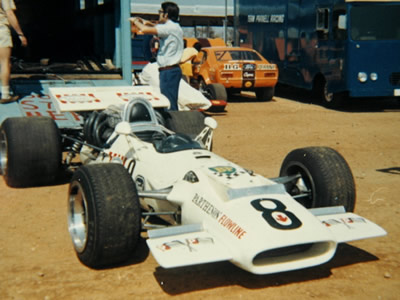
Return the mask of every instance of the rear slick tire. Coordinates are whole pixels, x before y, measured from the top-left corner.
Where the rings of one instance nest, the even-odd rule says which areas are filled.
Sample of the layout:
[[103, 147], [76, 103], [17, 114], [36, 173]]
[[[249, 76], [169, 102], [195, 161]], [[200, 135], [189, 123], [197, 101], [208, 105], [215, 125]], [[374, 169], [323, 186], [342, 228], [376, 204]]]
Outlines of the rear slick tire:
[[7, 119], [3, 122], [0, 133], [0, 161], [1, 171], [7, 185], [11, 187], [29, 187], [47, 185], [53, 184], [56, 180], [61, 168], [61, 155], [62, 155], [60, 134], [57, 125], [51, 118], [43, 117], [18, 117]]

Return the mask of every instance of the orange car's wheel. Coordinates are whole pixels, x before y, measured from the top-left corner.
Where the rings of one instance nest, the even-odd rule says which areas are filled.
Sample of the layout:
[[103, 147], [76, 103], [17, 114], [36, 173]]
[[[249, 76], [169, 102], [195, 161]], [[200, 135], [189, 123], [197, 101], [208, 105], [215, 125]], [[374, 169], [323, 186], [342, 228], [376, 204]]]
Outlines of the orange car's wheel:
[[274, 87], [267, 87], [263, 88], [257, 88], [255, 92], [256, 92], [256, 96], [258, 101], [269, 101], [273, 98], [275, 90]]

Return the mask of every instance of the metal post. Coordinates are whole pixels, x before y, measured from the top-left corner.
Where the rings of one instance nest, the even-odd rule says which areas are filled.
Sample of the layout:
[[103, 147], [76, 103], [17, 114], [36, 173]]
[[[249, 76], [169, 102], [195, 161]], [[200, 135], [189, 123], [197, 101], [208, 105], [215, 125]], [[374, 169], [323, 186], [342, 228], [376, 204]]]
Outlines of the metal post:
[[119, 11], [116, 13], [119, 13], [119, 24], [117, 24], [116, 29], [119, 34], [116, 41], [120, 51], [121, 59], [120, 63], [122, 68], [123, 79], [128, 85], [132, 85], [132, 65], [131, 42], [131, 29], [129, 20], [131, 13], [130, 0], [121, 0], [116, 2], [120, 2], [119, 7]]
[[228, 18], [228, 5], [227, 0], [225, 0], [225, 11], [224, 28], [224, 39], [226, 45], [227, 42], [227, 34]]

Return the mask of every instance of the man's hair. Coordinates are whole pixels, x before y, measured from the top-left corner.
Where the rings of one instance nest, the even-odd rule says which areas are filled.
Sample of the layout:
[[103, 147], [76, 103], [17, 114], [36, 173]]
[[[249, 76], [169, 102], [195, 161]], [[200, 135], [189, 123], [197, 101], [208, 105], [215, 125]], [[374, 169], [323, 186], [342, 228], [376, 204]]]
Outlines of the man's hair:
[[200, 42], [196, 42], [193, 46], [193, 48], [194, 48], [198, 51], [200, 51], [202, 47], [201, 43]]
[[177, 4], [173, 2], [165, 2], [161, 4], [162, 10], [165, 12], [163, 13], [168, 13], [168, 19], [169, 19], [175, 22], [178, 22], [179, 18], [179, 8]]

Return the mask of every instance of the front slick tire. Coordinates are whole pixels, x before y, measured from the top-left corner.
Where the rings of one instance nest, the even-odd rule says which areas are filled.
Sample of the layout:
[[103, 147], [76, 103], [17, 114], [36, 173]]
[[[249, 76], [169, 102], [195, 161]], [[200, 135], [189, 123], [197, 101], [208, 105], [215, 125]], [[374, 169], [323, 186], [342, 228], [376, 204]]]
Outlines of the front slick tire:
[[110, 164], [94, 164], [81, 167], [74, 174], [69, 188], [68, 219], [68, 226], [75, 250], [80, 261], [85, 265], [92, 268], [99, 268], [114, 265], [125, 261], [132, 256], [139, 242], [141, 227], [141, 214], [136, 186], [126, 169], [120, 164], [108, 163]]
[[353, 176], [348, 165], [342, 156], [336, 150], [326, 147], [309, 147], [294, 150], [287, 155], [282, 164], [280, 172], [280, 177], [287, 176], [299, 175], [298, 179], [285, 185], [287, 192], [306, 208], [312, 208], [332, 206], [344, 206], [346, 211], [350, 212], [354, 211], [356, 194]]

